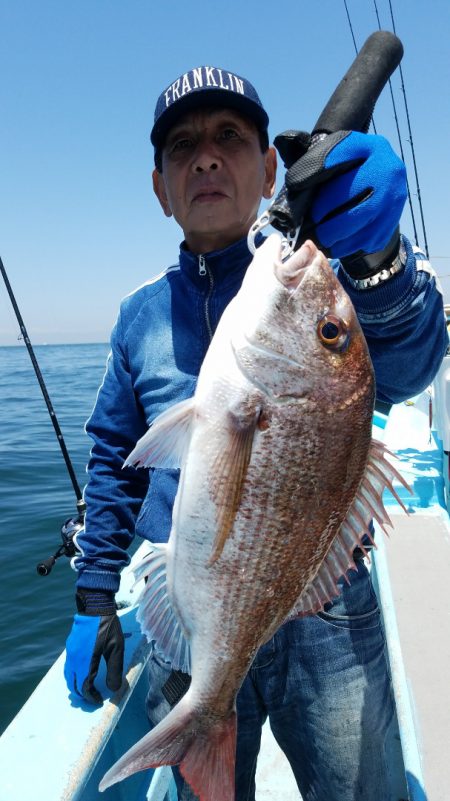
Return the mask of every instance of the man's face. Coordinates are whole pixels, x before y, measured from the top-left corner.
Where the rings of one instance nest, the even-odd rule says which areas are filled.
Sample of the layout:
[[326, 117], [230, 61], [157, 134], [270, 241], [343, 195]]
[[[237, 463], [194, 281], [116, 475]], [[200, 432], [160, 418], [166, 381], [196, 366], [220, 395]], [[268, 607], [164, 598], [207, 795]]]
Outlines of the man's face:
[[257, 128], [252, 122], [237, 112], [227, 109], [203, 109], [188, 113], [180, 118], [169, 131], [162, 153], [162, 174], [155, 170], [153, 174], [154, 189], [166, 216], [173, 215], [183, 230], [187, 246], [193, 253], [204, 253], [223, 248], [246, 236], [250, 227], [256, 218], [261, 198], [270, 198], [274, 192], [276, 168], [276, 154], [273, 148], [262, 154]]

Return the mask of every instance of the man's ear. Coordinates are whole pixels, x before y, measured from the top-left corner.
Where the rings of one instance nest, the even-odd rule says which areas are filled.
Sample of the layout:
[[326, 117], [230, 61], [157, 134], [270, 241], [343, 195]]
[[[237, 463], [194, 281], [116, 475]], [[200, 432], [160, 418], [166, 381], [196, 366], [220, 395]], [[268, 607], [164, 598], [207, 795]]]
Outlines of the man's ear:
[[264, 155], [265, 159], [265, 178], [263, 192], [263, 197], [267, 199], [271, 198], [274, 194], [276, 182], [277, 160], [277, 154], [274, 147], [269, 147]]
[[164, 179], [162, 173], [155, 168], [152, 174], [153, 185], [153, 189], [166, 216], [171, 218], [172, 213], [166, 192]]

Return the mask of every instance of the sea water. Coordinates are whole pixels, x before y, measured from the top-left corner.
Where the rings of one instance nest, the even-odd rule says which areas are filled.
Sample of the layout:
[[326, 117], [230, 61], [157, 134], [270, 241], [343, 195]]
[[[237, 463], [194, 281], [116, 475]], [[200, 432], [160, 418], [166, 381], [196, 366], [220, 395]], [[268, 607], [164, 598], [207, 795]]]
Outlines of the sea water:
[[[64, 647], [74, 612], [75, 575], [66, 556], [59, 558], [47, 578], [38, 576], [36, 564], [54, 554], [62, 543], [60, 529], [65, 520], [76, 515], [76, 496], [26, 346], [11, 347], [0, 347], [0, 567], [1, 571], [0, 612], [0, 733], [4, 730]], [[83, 428], [92, 409], [104, 372], [109, 346], [105, 344], [37, 346], [35, 353], [81, 489], [85, 485], [87, 463], [91, 443]]]

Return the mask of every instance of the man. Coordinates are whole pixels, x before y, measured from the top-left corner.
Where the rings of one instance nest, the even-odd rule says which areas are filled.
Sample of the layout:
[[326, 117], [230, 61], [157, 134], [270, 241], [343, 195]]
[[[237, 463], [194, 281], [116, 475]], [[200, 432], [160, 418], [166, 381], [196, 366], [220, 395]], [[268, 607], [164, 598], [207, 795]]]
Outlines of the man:
[[[271, 198], [275, 186], [276, 152], [268, 143], [268, 117], [251, 83], [219, 68], [200, 67], [184, 74], [163, 92], [157, 103], [151, 139], [155, 149], [154, 190], [166, 216], [174, 215], [184, 234], [178, 263], [124, 299], [113, 334], [106, 374], [86, 430], [94, 440], [85, 495], [87, 510], [85, 529], [77, 539], [77, 615], [67, 644], [66, 677], [70, 689], [95, 704], [102, 700], [93, 684], [102, 654], [108, 663], [107, 684], [113, 691], [120, 687], [124, 643], [113, 600], [134, 532], [154, 542], [167, 541], [179, 473], [169, 470], [141, 471], [122, 467], [124, 460], [158, 414], [194, 392], [198, 372], [221, 313], [238, 290], [251, 258], [246, 238], [262, 198]], [[381, 801], [389, 798], [384, 742], [393, 714], [392, 694], [377, 603], [361, 553], [355, 554], [356, 566], [338, 599], [319, 615], [286, 624], [260, 649], [238, 696], [238, 735], [236, 777], [236, 799], [254, 799], [254, 777], [262, 724], [269, 715], [272, 729], [290, 762], [304, 801]], [[341, 131], [308, 150], [309, 136], [291, 132], [275, 140], [289, 168], [286, 178], [292, 198], [310, 186], [316, 189], [307, 221], [309, 233], [332, 256], [343, 260], [333, 265], [354, 303], [368, 342], [376, 375], [378, 400], [389, 405], [414, 395], [431, 383], [448, 343], [442, 304], [433, 273], [418, 268], [410, 243], [397, 232], [405, 197], [405, 169], [383, 137]], [[179, 698], [189, 681], [154, 654], [150, 664], [149, 717], [154, 725]], [[193, 797], [175, 769], [180, 798]]]

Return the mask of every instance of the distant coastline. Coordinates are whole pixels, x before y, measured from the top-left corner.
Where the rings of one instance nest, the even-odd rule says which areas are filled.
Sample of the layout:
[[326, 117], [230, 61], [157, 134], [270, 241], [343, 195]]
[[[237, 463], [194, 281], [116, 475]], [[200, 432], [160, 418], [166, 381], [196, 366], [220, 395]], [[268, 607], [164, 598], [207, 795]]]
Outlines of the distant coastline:
[[[64, 342], [60, 343], [56, 342], [46, 342], [36, 343], [31, 340], [31, 342], [33, 349], [45, 347], [79, 347], [95, 345], [109, 345], [109, 341], [105, 340], [76, 342]], [[23, 338], [14, 343], [4, 344], [0, 344], [0, 349], [26, 347]]]

